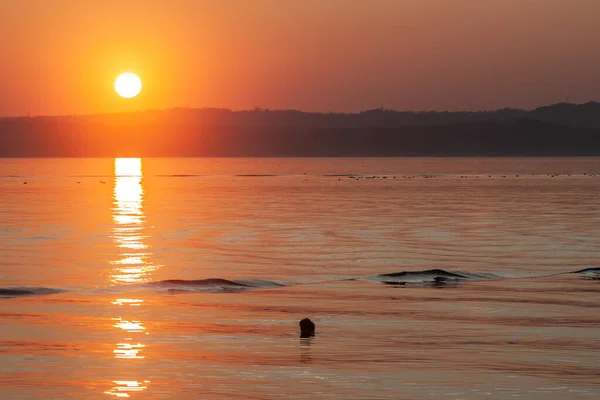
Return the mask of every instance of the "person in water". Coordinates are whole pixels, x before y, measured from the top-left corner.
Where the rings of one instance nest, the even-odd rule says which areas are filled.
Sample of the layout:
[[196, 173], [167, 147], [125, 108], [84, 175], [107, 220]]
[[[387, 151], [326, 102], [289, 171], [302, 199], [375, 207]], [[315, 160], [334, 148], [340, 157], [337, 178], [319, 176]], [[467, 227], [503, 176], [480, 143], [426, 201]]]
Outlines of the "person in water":
[[301, 332], [300, 337], [301, 338], [309, 338], [314, 336], [315, 334], [315, 325], [309, 318], [305, 318], [301, 320], [300, 320], [299, 324]]

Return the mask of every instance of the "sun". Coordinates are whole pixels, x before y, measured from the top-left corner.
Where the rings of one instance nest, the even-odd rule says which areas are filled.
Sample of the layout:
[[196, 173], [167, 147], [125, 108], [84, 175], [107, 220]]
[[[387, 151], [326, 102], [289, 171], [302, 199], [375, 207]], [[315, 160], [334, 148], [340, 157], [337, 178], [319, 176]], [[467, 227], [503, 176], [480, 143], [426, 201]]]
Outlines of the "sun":
[[121, 97], [126, 98], [132, 98], [138, 95], [142, 88], [142, 83], [139, 77], [132, 73], [122, 73], [116, 80], [114, 84], [115, 90]]

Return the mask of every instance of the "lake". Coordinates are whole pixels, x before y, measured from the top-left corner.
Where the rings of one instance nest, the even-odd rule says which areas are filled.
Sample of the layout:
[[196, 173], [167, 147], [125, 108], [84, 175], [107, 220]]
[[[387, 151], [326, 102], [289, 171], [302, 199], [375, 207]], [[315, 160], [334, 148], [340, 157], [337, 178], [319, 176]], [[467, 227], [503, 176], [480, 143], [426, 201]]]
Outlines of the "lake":
[[[227, 399], [508, 399], [583, 399], [600, 397], [600, 268], [600, 158], [303, 158], [75, 159], [0, 159], [0, 394], [3, 399], [108, 399], [112, 398]], [[308, 317], [317, 324], [315, 337], [299, 338], [298, 320]]]

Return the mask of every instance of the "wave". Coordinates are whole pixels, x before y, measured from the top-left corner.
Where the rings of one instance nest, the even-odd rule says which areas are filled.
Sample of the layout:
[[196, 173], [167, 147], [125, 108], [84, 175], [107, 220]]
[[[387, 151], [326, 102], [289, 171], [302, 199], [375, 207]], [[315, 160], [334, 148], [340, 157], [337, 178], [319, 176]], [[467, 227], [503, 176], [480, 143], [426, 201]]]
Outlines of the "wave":
[[582, 275], [585, 279], [596, 280], [600, 280], [600, 268], [595, 267], [593, 268], [587, 268], [580, 270], [571, 272], [571, 274], [575, 274]]
[[379, 281], [385, 284], [394, 285], [444, 285], [450, 283], [455, 283], [463, 281], [479, 281], [499, 279], [502, 278], [494, 274], [488, 273], [458, 272], [452, 272], [440, 269], [429, 269], [431, 270], [413, 271], [404, 271], [392, 273], [382, 274], [370, 278], [370, 279]]
[[63, 292], [66, 292], [66, 290], [53, 288], [41, 287], [20, 287], [0, 287], [0, 298], [10, 298], [26, 296], [41, 295], [55, 294]]
[[285, 286], [285, 285], [272, 281], [258, 280], [229, 280], [221, 278], [207, 278], [209, 279], [191, 280], [172, 279], [153, 282], [146, 284], [152, 287], [159, 287], [163, 290], [172, 293], [201, 292], [238, 292], [256, 288], [271, 288]]
[[[439, 286], [453, 283], [455, 284], [464, 281], [469, 281], [473, 282], [506, 279], [505, 277], [490, 273], [460, 272], [454, 272], [441, 269], [429, 269], [431, 270], [413, 271], [402, 271], [377, 275], [368, 279], [378, 281], [388, 285], [401, 286]], [[593, 268], [587, 268], [570, 272], [539, 276], [536, 278], [541, 278], [569, 274], [575, 274], [582, 275], [584, 279], [595, 280], [600, 280], [600, 268], [595, 267]], [[522, 279], [531, 279], [536, 277], [527, 276]], [[517, 279], [512, 276], [511, 279]]]
[[600, 274], [600, 268], [594, 267], [592, 268], [586, 268], [581, 270], [570, 272], [572, 274]]
[[[268, 289], [285, 287], [297, 284], [292, 282], [280, 283], [273, 281], [253, 279], [238, 279], [232, 280], [221, 278], [207, 278], [194, 280], [170, 279], [139, 284], [117, 285], [106, 288], [112, 292], [117, 292], [140, 289], [144, 290], [151, 289], [173, 294], [180, 293], [230, 293], [241, 292], [254, 289]], [[452, 286], [464, 282], [472, 282], [505, 279], [508, 278], [490, 273], [456, 271], [449, 271], [441, 269], [430, 269], [418, 271], [404, 271], [388, 273], [367, 277], [338, 278], [334, 281], [346, 281], [361, 280], [374, 281], [393, 286]], [[14, 286], [12, 287], [0, 287], [0, 298], [10, 298], [30, 296], [55, 294], [70, 291], [65, 289], [42, 287]], [[540, 278], [570, 274], [581, 275], [584, 279], [595, 280], [600, 280], [600, 268], [586, 268], [576, 271], [537, 276]], [[304, 284], [317, 284], [331, 281], [316, 281], [314, 282], [305, 282]], [[527, 276], [522, 279], [531, 279], [537, 277]]]

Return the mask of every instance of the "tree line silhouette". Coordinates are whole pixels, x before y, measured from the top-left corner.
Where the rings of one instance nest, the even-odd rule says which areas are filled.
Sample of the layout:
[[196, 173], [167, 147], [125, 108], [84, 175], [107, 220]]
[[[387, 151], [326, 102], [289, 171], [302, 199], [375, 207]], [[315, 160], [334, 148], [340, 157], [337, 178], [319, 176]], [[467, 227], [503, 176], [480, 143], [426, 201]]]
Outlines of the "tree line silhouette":
[[179, 108], [128, 113], [78, 116], [0, 118], [0, 157], [115, 157], [124, 156], [159, 157], [224, 156], [238, 157], [249, 156], [318, 156], [327, 157], [352, 156], [600, 156], [600, 103], [573, 104], [561, 103], [530, 111], [511, 109], [476, 112], [401, 112], [383, 109], [370, 110], [359, 113], [310, 113], [293, 110], [272, 111], [264, 109], [245, 111], [206, 108], [202, 109]]

